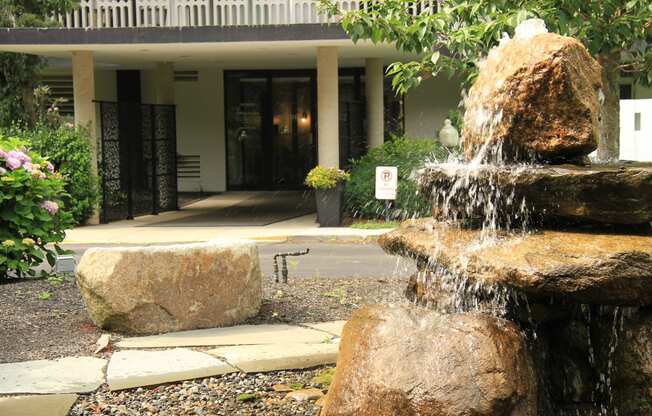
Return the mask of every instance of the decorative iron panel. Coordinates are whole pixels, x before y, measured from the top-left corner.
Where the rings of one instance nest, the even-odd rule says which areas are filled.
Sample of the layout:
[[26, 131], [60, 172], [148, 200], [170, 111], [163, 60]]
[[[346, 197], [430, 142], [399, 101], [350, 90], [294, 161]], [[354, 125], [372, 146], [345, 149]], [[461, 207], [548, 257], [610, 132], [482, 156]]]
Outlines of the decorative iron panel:
[[101, 137], [100, 162], [103, 198], [101, 217], [101, 223], [133, 218], [140, 215], [155, 214], [164, 211], [178, 209], [177, 198], [176, 137], [175, 107], [171, 105], [157, 105], [121, 102], [100, 102]]

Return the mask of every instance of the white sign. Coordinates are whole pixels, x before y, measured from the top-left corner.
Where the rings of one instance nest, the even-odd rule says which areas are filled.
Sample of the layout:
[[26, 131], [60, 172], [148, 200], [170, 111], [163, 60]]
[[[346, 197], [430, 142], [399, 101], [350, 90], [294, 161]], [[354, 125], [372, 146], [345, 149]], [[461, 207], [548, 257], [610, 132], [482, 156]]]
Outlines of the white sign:
[[395, 200], [396, 198], [398, 173], [397, 167], [389, 166], [378, 166], [376, 168], [375, 195], [376, 199], [385, 200]]

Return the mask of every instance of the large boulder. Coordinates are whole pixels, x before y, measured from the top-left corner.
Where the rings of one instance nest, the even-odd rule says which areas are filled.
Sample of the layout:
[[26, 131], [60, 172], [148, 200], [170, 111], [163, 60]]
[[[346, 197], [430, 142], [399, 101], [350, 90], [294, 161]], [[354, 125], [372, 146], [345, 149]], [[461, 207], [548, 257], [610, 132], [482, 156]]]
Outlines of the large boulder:
[[[504, 234], [488, 244], [481, 244], [481, 230], [463, 228], [429, 219], [404, 222], [399, 229], [383, 235], [379, 239], [379, 243], [387, 253], [416, 259], [423, 269], [443, 268], [451, 278], [457, 278], [489, 288], [500, 286], [516, 289], [535, 298], [553, 297], [563, 300], [597, 305], [632, 306], [652, 305], [652, 234], [619, 234], [611, 232], [552, 231], [548, 230], [521, 235]], [[413, 291], [423, 299], [441, 301], [440, 287], [413, 281]]]
[[[596, 149], [600, 130], [600, 109], [601, 67], [580, 42], [573, 38], [524, 28], [519, 31], [514, 39], [503, 41], [500, 46], [492, 50], [480, 67], [480, 72], [466, 99], [463, 137], [466, 159], [475, 158], [485, 144], [492, 146], [502, 143], [502, 155], [507, 160], [574, 161]], [[488, 158], [491, 154], [484, 154], [481, 158]], [[501, 147], [494, 147], [495, 154]]]
[[234, 241], [215, 241], [206, 243], [163, 246], [100, 248], [89, 249], [83, 256], [77, 268], [77, 283], [90, 316], [95, 324], [102, 328], [125, 333], [147, 334], [230, 325], [238, 323], [258, 313], [262, 299], [261, 274], [257, 249], [254, 242]]
[[524, 340], [514, 324], [488, 315], [476, 314], [442, 315], [436, 312], [415, 307], [394, 307], [377, 305], [359, 309], [344, 327], [336, 373], [320, 416], [537, 416], [537, 383]]
[[[504, 223], [526, 218], [532, 223], [549, 225], [576, 224], [646, 225], [652, 221], [652, 164], [628, 163], [628, 164], [581, 166], [572, 165], [538, 166], [533, 167], [454, 164], [438, 164], [421, 169], [419, 176], [420, 192], [433, 197], [433, 216], [438, 219], [455, 218], [469, 222], [482, 221], [487, 215], [498, 216], [497, 220]], [[495, 209], [489, 212], [485, 209], [489, 204]], [[518, 212], [524, 209], [528, 213], [527, 217]]]

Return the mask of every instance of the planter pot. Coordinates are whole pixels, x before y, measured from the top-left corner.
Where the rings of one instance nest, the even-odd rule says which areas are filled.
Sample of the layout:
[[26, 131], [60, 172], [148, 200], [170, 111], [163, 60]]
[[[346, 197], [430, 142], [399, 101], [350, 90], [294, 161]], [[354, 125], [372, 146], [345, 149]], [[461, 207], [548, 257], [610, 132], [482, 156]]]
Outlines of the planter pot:
[[321, 227], [338, 227], [341, 223], [342, 203], [343, 185], [339, 183], [337, 187], [329, 189], [319, 189], [315, 190], [318, 220]]

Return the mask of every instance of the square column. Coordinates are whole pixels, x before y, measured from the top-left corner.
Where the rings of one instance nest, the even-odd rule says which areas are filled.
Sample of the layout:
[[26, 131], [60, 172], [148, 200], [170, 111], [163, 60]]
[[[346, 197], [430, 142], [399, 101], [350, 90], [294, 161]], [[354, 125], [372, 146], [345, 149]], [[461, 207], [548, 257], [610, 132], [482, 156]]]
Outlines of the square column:
[[[74, 120], [76, 125], [88, 128], [90, 133], [94, 135], [96, 122], [95, 97], [95, 80], [93, 56], [91, 51], [78, 51], [72, 53], [73, 92], [74, 98]], [[92, 143], [93, 148], [96, 149], [96, 144]]]
[[367, 147], [372, 148], [382, 146], [384, 142], [384, 76], [383, 63], [382, 59], [376, 58], [367, 58], [365, 64], [365, 84], [366, 106], [367, 134]]
[[155, 104], [160, 104], [171, 105], [175, 103], [174, 80], [174, 68], [172, 63], [165, 62], [165, 63], [162, 62], [157, 64], [154, 72], [156, 93], [155, 100]]
[[339, 167], [339, 123], [338, 92], [339, 85], [338, 78], [338, 56], [336, 47], [317, 47], [317, 85], [318, 137], [318, 165], [326, 167]]
[[[97, 161], [98, 147], [97, 142], [98, 132], [96, 129], [99, 127], [96, 121], [95, 86], [95, 73], [93, 55], [91, 51], [74, 51], [72, 55], [73, 92], [74, 102], [74, 119], [75, 125], [86, 128], [90, 136], [90, 143], [92, 159], [91, 164], [92, 174], [96, 177], [98, 173], [97, 166]], [[99, 216], [97, 212], [87, 220], [87, 224], [99, 224]]]

